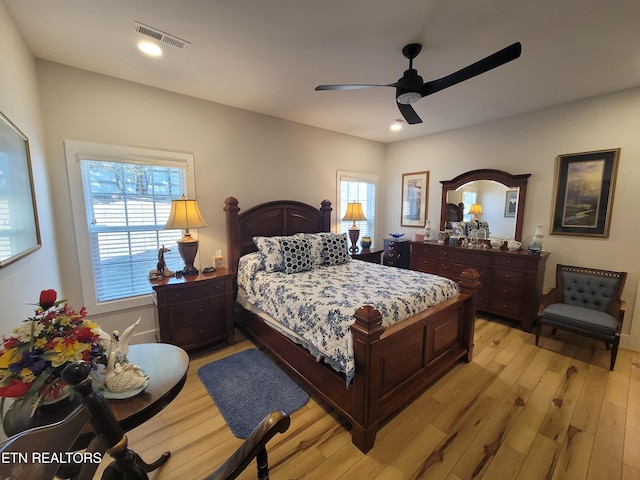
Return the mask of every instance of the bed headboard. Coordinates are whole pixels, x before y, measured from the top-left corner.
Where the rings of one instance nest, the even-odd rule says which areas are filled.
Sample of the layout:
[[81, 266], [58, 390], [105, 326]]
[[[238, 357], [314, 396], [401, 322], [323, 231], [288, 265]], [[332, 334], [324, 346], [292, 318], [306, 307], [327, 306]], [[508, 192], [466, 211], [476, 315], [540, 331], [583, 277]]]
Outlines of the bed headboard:
[[226, 214], [228, 268], [236, 272], [239, 258], [244, 255], [257, 250], [252, 238], [258, 236], [292, 235], [296, 233], [308, 233], [329, 232], [331, 228], [331, 216], [332, 206], [329, 200], [322, 201], [319, 208], [300, 202], [287, 200], [273, 201], [257, 205], [240, 214], [239, 201], [233, 197], [228, 197], [225, 201], [224, 210]]
[[464, 204], [462, 203], [458, 204], [448, 203], [447, 202], [445, 212], [445, 222], [456, 221], [463, 221]]

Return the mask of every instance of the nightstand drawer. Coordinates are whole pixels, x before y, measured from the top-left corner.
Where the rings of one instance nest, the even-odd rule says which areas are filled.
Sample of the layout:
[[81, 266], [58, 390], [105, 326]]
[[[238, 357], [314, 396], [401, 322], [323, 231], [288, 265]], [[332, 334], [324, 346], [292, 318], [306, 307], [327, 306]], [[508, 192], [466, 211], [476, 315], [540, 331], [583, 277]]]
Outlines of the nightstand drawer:
[[178, 327], [189, 323], [194, 322], [203, 317], [219, 316], [225, 312], [225, 307], [226, 299], [223, 295], [206, 299], [202, 299], [197, 302], [192, 302], [169, 306], [169, 324], [171, 328]]
[[215, 321], [211, 318], [205, 316], [197, 320], [179, 327], [171, 329], [171, 337], [172, 343], [179, 345], [188, 345], [205, 344], [210, 342], [219, 338], [224, 338], [225, 334], [225, 327], [224, 323]]
[[180, 288], [175, 288], [166, 292], [166, 301], [170, 303], [187, 302], [195, 300], [199, 300], [205, 297], [215, 295], [221, 295], [225, 294], [225, 289], [226, 283], [223, 279], [204, 282], [199, 282], [203, 284], [194, 285], [190, 284], [187, 286]]

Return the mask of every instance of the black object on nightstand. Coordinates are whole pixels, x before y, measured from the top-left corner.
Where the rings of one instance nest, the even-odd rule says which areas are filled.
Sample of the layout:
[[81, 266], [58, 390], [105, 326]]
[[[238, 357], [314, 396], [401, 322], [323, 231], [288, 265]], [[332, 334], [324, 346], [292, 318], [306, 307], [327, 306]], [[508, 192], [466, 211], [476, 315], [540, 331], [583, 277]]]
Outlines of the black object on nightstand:
[[384, 239], [384, 246], [383, 265], [408, 269], [410, 267], [411, 249], [411, 245], [408, 239], [401, 240], [392, 238], [390, 239]]
[[225, 341], [229, 344], [234, 343], [234, 327], [233, 274], [222, 267], [209, 274], [186, 275], [180, 278], [168, 278], [158, 281], [152, 281], [154, 291], [153, 298], [156, 305], [156, 326], [158, 330], [159, 342], [173, 344], [189, 350], [212, 345], [219, 341]]
[[360, 249], [358, 252], [350, 254], [352, 258], [372, 263], [380, 264], [383, 251], [381, 250]]

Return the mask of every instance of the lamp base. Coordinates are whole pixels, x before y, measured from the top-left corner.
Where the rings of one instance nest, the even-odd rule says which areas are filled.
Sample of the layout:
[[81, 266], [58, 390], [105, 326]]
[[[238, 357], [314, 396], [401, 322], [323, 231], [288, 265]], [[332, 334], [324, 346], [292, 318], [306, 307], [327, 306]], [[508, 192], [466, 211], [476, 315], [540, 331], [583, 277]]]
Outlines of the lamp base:
[[357, 246], [357, 242], [359, 237], [360, 230], [358, 229], [351, 228], [350, 230], [349, 228], [349, 237], [351, 241], [352, 244], [350, 250], [352, 252], [357, 252], [358, 248]]
[[178, 249], [179, 253], [185, 264], [185, 266], [182, 272], [183, 275], [193, 275], [198, 273], [198, 271], [194, 266], [194, 262], [198, 249], [199, 241], [195, 240], [184, 242], [186, 241], [178, 241]]

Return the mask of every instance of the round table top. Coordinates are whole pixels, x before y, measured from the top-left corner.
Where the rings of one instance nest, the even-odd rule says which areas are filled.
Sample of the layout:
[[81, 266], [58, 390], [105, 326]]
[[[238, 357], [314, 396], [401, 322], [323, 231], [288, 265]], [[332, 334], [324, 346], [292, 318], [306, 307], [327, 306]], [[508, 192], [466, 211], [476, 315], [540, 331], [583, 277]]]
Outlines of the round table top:
[[[140, 393], [132, 397], [124, 399], [107, 399], [114, 415], [124, 432], [128, 431], [142, 424], [157, 414], [173, 400], [182, 389], [186, 380], [189, 363], [189, 358], [186, 352], [177, 346], [162, 343], [130, 344], [127, 356], [129, 361], [139, 366], [149, 377], [148, 386]], [[78, 395], [71, 401], [65, 400], [61, 402], [41, 408], [38, 413], [37, 424], [41, 425], [54, 423], [66, 417], [82, 401]], [[89, 425], [86, 430], [78, 438], [73, 448], [78, 449], [86, 448], [94, 435]]]
[[[189, 357], [185, 351], [175, 345], [161, 343], [130, 345], [127, 355], [129, 362], [138, 365], [149, 377], [149, 383], [145, 390], [133, 397], [125, 399], [108, 399], [109, 404], [124, 433], [144, 423], [156, 415], [172, 401], [181, 391], [186, 380], [189, 363]], [[82, 444], [88, 444], [93, 436], [92, 432], [82, 434], [78, 439], [75, 446]]]

